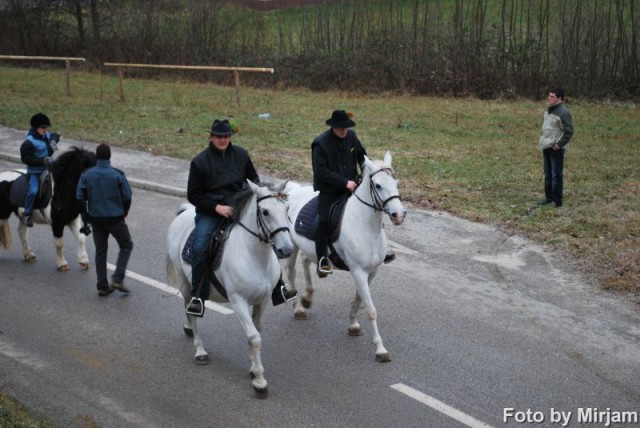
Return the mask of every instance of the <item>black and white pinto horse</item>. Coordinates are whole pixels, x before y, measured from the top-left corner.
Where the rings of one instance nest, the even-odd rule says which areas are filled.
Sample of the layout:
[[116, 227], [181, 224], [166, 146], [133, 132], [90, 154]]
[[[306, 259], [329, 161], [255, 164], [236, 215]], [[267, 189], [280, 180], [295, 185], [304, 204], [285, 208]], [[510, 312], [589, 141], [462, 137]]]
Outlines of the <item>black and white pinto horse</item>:
[[[384, 260], [387, 249], [387, 239], [383, 227], [385, 213], [395, 227], [402, 224], [407, 213], [400, 198], [396, 176], [392, 166], [392, 155], [386, 151], [383, 161], [365, 160], [362, 182], [347, 201], [344, 210], [339, 236], [333, 245], [339, 257], [349, 269], [355, 285], [355, 296], [350, 310], [348, 331], [350, 336], [359, 336], [363, 334], [363, 330], [358, 320], [358, 313], [363, 303], [373, 329], [373, 342], [376, 347], [376, 361], [387, 362], [391, 360], [390, 356], [384, 345], [378, 329], [377, 312], [371, 295], [370, 286]], [[295, 319], [307, 319], [307, 312], [312, 303], [312, 297], [315, 290], [311, 281], [311, 264], [317, 261], [314, 241], [299, 233], [296, 226], [291, 232], [295, 248], [287, 263], [288, 279], [291, 287], [296, 288], [296, 259], [300, 254], [306, 285], [305, 290], [295, 303]], [[298, 225], [300, 212], [317, 194], [311, 186], [300, 186], [297, 182], [288, 187], [290, 221]]]
[[[67, 225], [78, 241], [77, 254], [77, 259], [82, 270], [87, 270], [89, 266], [89, 260], [86, 250], [86, 238], [79, 230], [81, 226], [78, 207], [75, 196], [77, 184], [82, 173], [86, 169], [96, 164], [95, 154], [82, 148], [73, 147], [59, 155], [52, 164], [51, 173], [53, 180], [53, 193], [50, 203], [42, 208], [34, 209], [32, 217], [35, 224], [51, 224], [55, 243], [57, 268], [61, 271], [69, 271], [69, 266], [64, 257], [63, 236], [64, 227]], [[15, 170], [0, 173], [0, 245], [8, 249], [12, 241], [9, 225], [9, 219], [12, 212], [20, 217], [25, 208], [12, 204], [10, 196], [11, 188], [15, 181], [26, 174], [24, 170]], [[24, 259], [30, 262], [37, 260], [37, 256], [30, 247], [28, 240], [28, 229], [21, 221], [18, 228]]]

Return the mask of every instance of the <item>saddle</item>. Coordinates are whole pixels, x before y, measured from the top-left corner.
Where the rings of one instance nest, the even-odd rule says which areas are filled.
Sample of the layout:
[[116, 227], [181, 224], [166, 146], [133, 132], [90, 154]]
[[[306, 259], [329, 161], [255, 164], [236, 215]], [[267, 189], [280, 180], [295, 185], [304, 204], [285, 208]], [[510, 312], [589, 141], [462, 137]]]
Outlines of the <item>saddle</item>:
[[[29, 174], [20, 172], [21, 175], [15, 180], [12, 183], [10, 191], [10, 204], [17, 207], [24, 207], [29, 184], [28, 179]], [[34, 202], [34, 209], [42, 209], [49, 205], [53, 193], [51, 175], [46, 169], [40, 176], [39, 191]]]
[[[328, 239], [329, 245], [329, 258], [334, 266], [339, 269], [348, 271], [349, 269], [336, 252], [332, 244], [339, 238], [344, 210], [350, 195], [342, 197], [332, 204], [329, 211], [329, 235]], [[315, 242], [315, 238], [319, 222], [318, 205], [318, 195], [306, 203], [297, 216], [295, 223], [295, 232]]]
[[[233, 220], [229, 218], [224, 218], [212, 235], [209, 245], [209, 259], [208, 261], [210, 282], [225, 299], [228, 299], [226, 290], [214, 274], [214, 271], [219, 267], [221, 262], [225, 244], [233, 227], [235, 224]], [[191, 232], [184, 246], [181, 254], [184, 261], [191, 265], [193, 258], [193, 242], [195, 235], [195, 227]]]

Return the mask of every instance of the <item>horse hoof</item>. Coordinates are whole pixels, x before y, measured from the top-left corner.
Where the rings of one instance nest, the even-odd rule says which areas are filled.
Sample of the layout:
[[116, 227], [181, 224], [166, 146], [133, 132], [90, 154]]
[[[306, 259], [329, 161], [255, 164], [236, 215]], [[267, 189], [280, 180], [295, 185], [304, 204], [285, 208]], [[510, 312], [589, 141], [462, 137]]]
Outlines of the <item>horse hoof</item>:
[[360, 327], [350, 327], [348, 330], [349, 337], [350, 336], [362, 336], [364, 333], [363, 329]]
[[294, 318], [297, 320], [307, 320], [308, 318], [308, 316], [306, 312], [302, 311], [296, 311], [294, 314]]
[[191, 338], [193, 337], [193, 331], [192, 329], [187, 327], [183, 327], [183, 332], [184, 330], [185, 335]]
[[84, 271], [87, 271], [89, 268], [89, 263], [80, 263], [80, 269]]
[[391, 361], [391, 359], [389, 353], [385, 353], [381, 354], [376, 354], [376, 361], [382, 363], [386, 363]]
[[24, 260], [28, 262], [35, 262], [37, 260], [37, 256], [33, 254], [29, 254], [24, 256]]
[[301, 300], [301, 303], [304, 308], [308, 309], [311, 307], [312, 303], [312, 301], [308, 299], [303, 297]]
[[205, 354], [205, 355], [196, 356], [195, 359], [197, 364], [200, 365], [206, 365], [210, 362], [209, 361], [208, 355]]
[[266, 387], [266, 386], [262, 388], [254, 386], [254, 391], [256, 398], [261, 399], [263, 399], [267, 398], [268, 394], [268, 387]]
[[58, 267], [58, 271], [63, 272], [69, 271], [70, 269], [69, 265], [67, 264], [66, 264]]

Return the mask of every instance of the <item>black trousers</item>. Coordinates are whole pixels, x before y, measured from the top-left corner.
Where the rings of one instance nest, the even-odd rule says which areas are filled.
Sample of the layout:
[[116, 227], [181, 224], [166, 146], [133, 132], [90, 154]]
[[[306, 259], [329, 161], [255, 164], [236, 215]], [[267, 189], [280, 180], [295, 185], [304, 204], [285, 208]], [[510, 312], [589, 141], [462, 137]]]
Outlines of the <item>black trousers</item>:
[[328, 253], [328, 240], [330, 232], [329, 227], [329, 212], [332, 205], [344, 196], [341, 194], [320, 192], [318, 198], [318, 205], [319, 223], [315, 238], [316, 254], [319, 262], [322, 257], [326, 257]]
[[119, 246], [119, 252], [116, 264], [116, 268], [111, 281], [122, 284], [124, 280], [126, 268], [132, 251], [133, 245], [128, 227], [124, 221], [113, 224], [105, 224], [93, 223], [93, 237], [96, 250], [95, 253], [95, 260], [97, 279], [97, 289], [109, 287], [109, 283], [107, 279], [107, 256], [109, 235], [113, 235]]

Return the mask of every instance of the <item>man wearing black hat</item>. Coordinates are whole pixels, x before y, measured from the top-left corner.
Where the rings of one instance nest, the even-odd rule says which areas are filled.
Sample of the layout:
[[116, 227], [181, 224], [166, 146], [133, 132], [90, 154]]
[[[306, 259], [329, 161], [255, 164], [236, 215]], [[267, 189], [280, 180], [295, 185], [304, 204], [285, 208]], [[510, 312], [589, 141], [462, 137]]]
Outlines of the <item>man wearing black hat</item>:
[[356, 125], [347, 112], [343, 110], [335, 110], [330, 118], [325, 122], [330, 128], [315, 138], [312, 143], [313, 188], [319, 192], [318, 208], [319, 212], [319, 222], [315, 242], [318, 262], [317, 271], [319, 277], [323, 278], [332, 272], [332, 266], [327, 254], [329, 217], [329, 209], [334, 202], [355, 190], [357, 186], [358, 166], [361, 172], [366, 152], [354, 130], [350, 129]]
[[[188, 315], [202, 316], [204, 312], [204, 303], [209, 297], [210, 285], [208, 263], [211, 237], [223, 219], [233, 216], [233, 209], [231, 203], [234, 195], [243, 189], [248, 179], [259, 185], [260, 180], [247, 151], [244, 148], [231, 144], [232, 128], [228, 120], [215, 119], [211, 127], [208, 147], [196, 156], [191, 162], [187, 188], [187, 199], [196, 207], [195, 230], [192, 251], [192, 298], [186, 309]], [[283, 288], [284, 284], [281, 280], [275, 287], [283, 293], [273, 293], [285, 300], [272, 300], [275, 305], [295, 297], [295, 293]]]
[[36, 113], [30, 120], [31, 127], [25, 140], [20, 147], [21, 161], [27, 165], [28, 187], [22, 221], [27, 227], [33, 227], [32, 215], [34, 203], [39, 190], [40, 177], [45, 170], [52, 158], [51, 157], [57, 149], [57, 143], [60, 139], [60, 135], [55, 133], [51, 133], [46, 130], [51, 126], [49, 118], [44, 113]]

